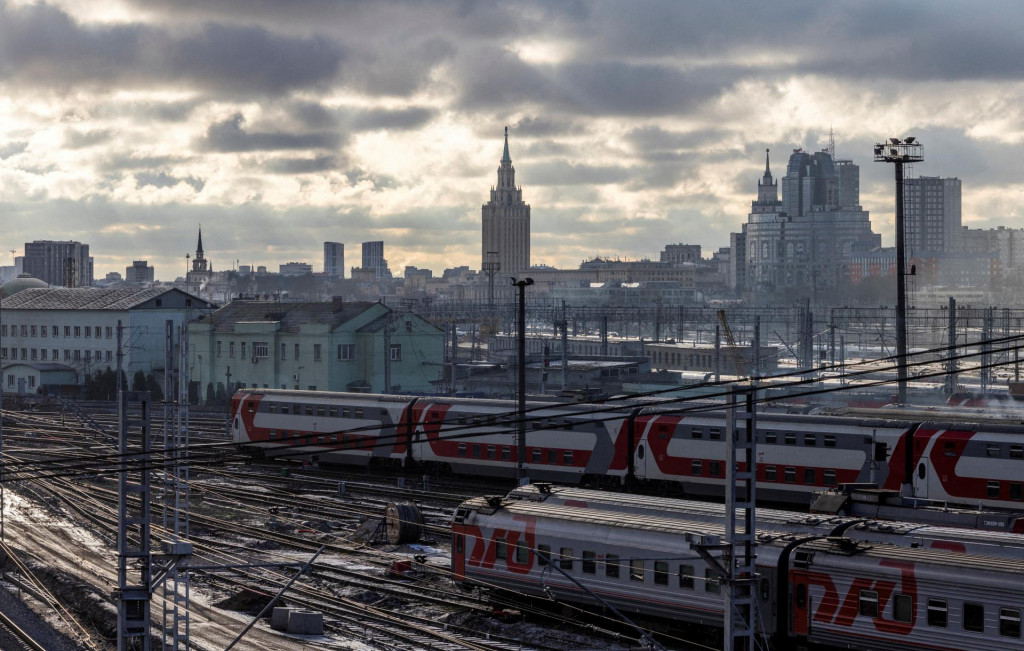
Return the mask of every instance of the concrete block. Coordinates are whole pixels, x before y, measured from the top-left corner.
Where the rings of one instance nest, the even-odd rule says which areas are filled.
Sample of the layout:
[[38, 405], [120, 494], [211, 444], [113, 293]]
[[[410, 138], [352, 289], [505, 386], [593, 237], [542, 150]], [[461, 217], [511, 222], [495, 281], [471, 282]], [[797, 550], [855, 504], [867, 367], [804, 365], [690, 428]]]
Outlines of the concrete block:
[[271, 616], [271, 628], [274, 630], [278, 630], [283, 631], [287, 629], [289, 617], [289, 614], [296, 609], [291, 607], [274, 607]]

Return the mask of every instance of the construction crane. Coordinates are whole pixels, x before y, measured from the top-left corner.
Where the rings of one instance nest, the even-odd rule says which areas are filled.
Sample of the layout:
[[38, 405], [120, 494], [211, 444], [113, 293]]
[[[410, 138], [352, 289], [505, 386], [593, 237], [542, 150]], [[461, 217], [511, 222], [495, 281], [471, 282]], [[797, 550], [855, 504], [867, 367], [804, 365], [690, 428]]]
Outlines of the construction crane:
[[747, 375], [744, 366], [744, 361], [740, 353], [734, 337], [727, 321], [726, 313], [724, 309], [720, 309], [717, 313], [718, 318], [722, 326], [722, 330], [727, 342], [727, 354], [733, 365], [735, 375], [741, 377]]

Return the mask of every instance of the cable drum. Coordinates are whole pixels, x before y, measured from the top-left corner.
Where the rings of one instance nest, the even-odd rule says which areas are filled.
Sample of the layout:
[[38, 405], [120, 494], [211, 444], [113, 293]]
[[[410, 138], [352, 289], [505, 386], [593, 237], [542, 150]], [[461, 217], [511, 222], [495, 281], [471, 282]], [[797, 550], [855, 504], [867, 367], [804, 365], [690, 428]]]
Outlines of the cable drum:
[[385, 508], [385, 532], [389, 543], [396, 544], [416, 543], [420, 538], [423, 525], [423, 516], [416, 504], [402, 504], [391, 502]]

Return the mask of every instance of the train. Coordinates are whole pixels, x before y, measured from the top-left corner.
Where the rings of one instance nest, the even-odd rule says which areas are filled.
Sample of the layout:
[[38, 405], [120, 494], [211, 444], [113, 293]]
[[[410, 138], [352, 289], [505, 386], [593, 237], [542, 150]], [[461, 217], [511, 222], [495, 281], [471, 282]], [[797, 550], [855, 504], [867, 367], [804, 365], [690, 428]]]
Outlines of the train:
[[[744, 577], [755, 607], [752, 620], [758, 636], [781, 648], [822, 645], [867, 651], [915, 648], [975, 650], [1017, 648], [1021, 646], [1021, 611], [1024, 604], [1024, 562], [1019, 555], [1006, 557], [966, 553], [936, 546], [871, 542], [822, 533], [761, 531], [756, 535], [754, 574]], [[454, 582], [466, 588], [482, 587], [541, 603], [570, 604], [670, 626], [678, 639], [679, 623], [721, 630], [729, 585], [719, 563], [725, 532], [720, 523], [689, 519], [684, 509], [671, 517], [655, 508], [603, 504], [594, 508], [558, 501], [520, 498], [490, 497], [469, 499], [457, 508], [451, 520], [451, 559]]]
[[[520, 420], [515, 401], [463, 398], [402, 396], [245, 388], [232, 395], [230, 428], [234, 442], [265, 456], [287, 456], [367, 467], [403, 468], [479, 477], [516, 478], [519, 465], [531, 481], [697, 497], [722, 497], [726, 480], [726, 414], [721, 406], [694, 408], [687, 404], [625, 403], [566, 404], [528, 401], [525, 415], [525, 457], [519, 459], [517, 437]], [[807, 507], [816, 493], [841, 484], [869, 485], [933, 503], [1010, 510], [1024, 509], [1024, 425], [1012, 418], [988, 419], [976, 410], [964, 419], [949, 411], [902, 413], [874, 411], [806, 414], [758, 413], [756, 429], [758, 497], [773, 504]]]

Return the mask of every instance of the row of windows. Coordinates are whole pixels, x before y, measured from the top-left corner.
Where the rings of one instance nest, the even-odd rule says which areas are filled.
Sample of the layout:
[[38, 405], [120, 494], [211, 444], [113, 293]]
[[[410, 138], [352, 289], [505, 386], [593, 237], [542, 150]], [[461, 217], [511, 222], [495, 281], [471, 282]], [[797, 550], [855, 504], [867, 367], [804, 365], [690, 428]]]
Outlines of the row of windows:
[[[655, 585], [669, 586], [671, 577], [676, 577], [677, 587], [684, 590], [694, 590], [696, 581], [695, 566], [690, 564], [677, 564], [674, 576], [669, 560], [622, 559], [619, 555], [608, 553], [601, 558], [592, 550], [583, 550], [580, 557], [576, 558], [572, 547], [560, 547], [557, 555], [553, 555], [550, 545], [540, 543], [537, 547], [537, 563], [541, 568], [553, 562], [563, 571], [572, 574], [578, 561], [582, 575], [596, 575], [601, 574], [610, 579], [619, 579], [626, 577], [633, 582], [644, 582], [649, 571]], [[705, 592], [719, 594], [721, 590], [721, 578], [719, 573], [711, 568], [705, 568], [702, 580]], [[529, 548], [525, 541], [519, 540], [513, 550], [516, 564], [525, 565], [529, 560]], [[497, 560], [507, 560], [509, 551], [507, 540], [498, 538], [495, 542], [495, 555]]]
[[[990, 443], [986, 445], [986, 457], [1001, 458], [1004, 454], [1004, 445], [997, 443]], [[1008, 450], [1010, 459], [1024, 459], [1024, 445], [1018, 444], [1010, 444]], [[947, 447], [950, 447], [950, 443], [947, 443]]]
[[[9, 374], [7, 377], [7, 386], [13, 388], [16, 386], [16, 376], [13, 374]], [[36, 385], [36, 380], [35, 376], [27, 376], [27, 385], [29, 389], [34, 389]]]
[[[49, 326], [45, 325], [10, 325], [10, 336], [8, 332], [8, 325], [3, 323], [0, 327], [0, 336], [6, 337], [11, 336], [32, 337], [46, 338], [49, 334], [55, 338], [60, 337], [61, 327], [56, 325]], [[63, 329], [64, 337], [87, 338], [101, 338], [112, 339], [114, 328], [110, 326], [103, 327], [99, 326], [76, 326], [64, 325]]]
[[[357, 418], [372, 417], [371, 411], [363, 408], [340, 408], [336, 406], [305, 404], [296, 404], [271, 402], [266, 404], [267, 413], [278, 414], [289, 414], [297, 415], [338, 417], [347, 418]], [[382, 408], [378, 410], [380, 417], [385, 418], [389, 416], [388, 410]]]
[[[269, 346], [267, 342], [252, 342], [252, 358], [257, 359], [269, 357]], [[244, 360], [249, 358], [248, 342], [238, 342], [238, 357]], [[322, 361], [322, 344], [313, 344], [313, 361]], [[227, 348], [227, 358], [236, 358], [236, 342], [229, 340]], [[224, 356], [224, 348], [222, 340], [217, 340], [216, 345], [216, 354], [218, 358]], [[288, 344], [282, 343], [280, 347], [280, 360], [287, 360]], [[294, 359], [298, 360], [300, 356], [300, 344], [295, 343], [293, 348], [294, 354]]]
[[[0, 351], [0, 359], [8, 359], [9, 353], [11, 360], [53, 361], [61, 361], [61, 349], [11, 348], [2, 347]], [[113, 351], [108, 351], [75, 350], [63, 349], [63, 361], [100, 361], [111, 362], [113, 357]]]
[[[988, 481], [986, 485], [986, 497], [989, 499], [1004, 499], [1017, 500], [1024, 500], [1024, 483], [1012, 482]], [[1007, 491], [1002, 490], [1004, 485], [1008, 487]]]
[[[963, 602], [961, 612], [961, 626], [964, 631], [982, 633], [985, 629], [985, 604], [970, 602]], [[1021, 610], [1008, 608], [999, 608], [999, 634], [1004, 637], [1021, 638]], [[927, 599], [927, 624], [932, 627], [941, 628], [948, 628], [949, 620], [949, 606], [946, 600]], [[893, 598], [893, 620], [900, 622], [909, 623], [913, 620], [914, 606], [913, 595], [895, 594]], [[869, 590], [861, 590], [859, 594], [859, 613], [863, 616], [875, 618], [879, 617], [878, 592]]]
[[[691, 439], [704, 439], [706, 433], [708, 440], [722, 440], [721, 428], [713, 427], [708, 428], [698, 427], [691, 427], [689, 433]], [[764, 433], [763, 442], [770, 445], [778, 444], [778, 432], [768, 430]], [[811, 433], [803, 435], [802, 442], [804, 446], [818, 446], [818, 434]], [[792, 432], [783, 432], [783, 441], [784, 445], [797, 445], [798, 441], [797, 434]], [[658, 424], [658, 437], [666, 440], [674, 427], [666, 424]], [[832, 434], [823, 434], [822, 439], [823, 447], [836, 447], [836, 436]]]

